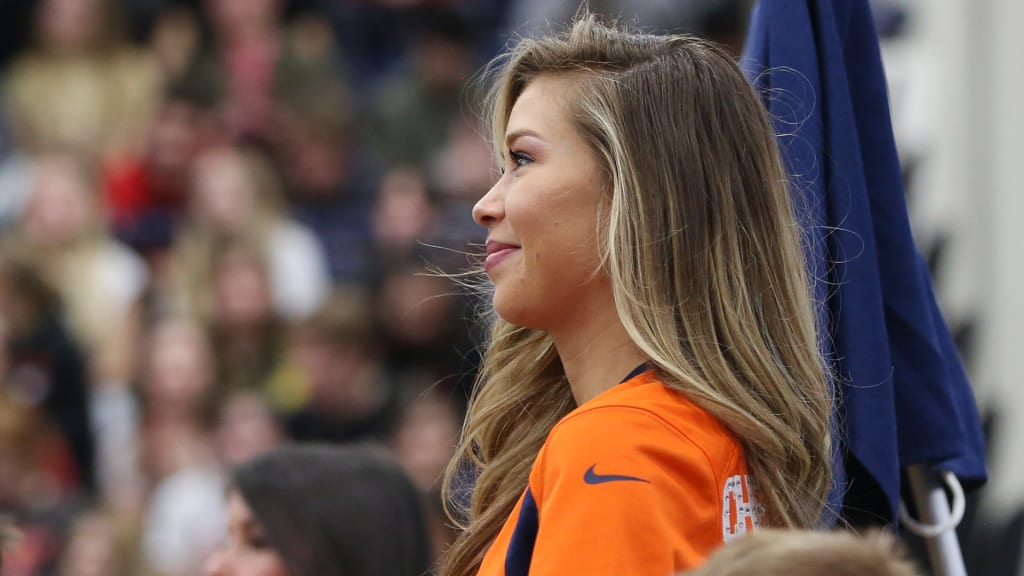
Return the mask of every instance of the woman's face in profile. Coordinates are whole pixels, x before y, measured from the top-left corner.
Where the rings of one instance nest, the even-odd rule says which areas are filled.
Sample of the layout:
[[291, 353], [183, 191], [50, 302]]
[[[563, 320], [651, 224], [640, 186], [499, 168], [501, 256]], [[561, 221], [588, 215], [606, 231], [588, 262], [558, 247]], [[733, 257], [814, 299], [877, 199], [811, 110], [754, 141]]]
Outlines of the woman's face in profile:
[[288, 576], [288, 572], [282, 559], [269, 545], [262, 527], [251, 511], [247, 504], [237, 490], [232, 490], [228, 497], [227, 509], [228, 517], [228, 535], [223, 545], [206, 561], [205, 572], [207, 576]]
[[604, 179], [594, 154], [567, 115], [567, 103], [575, 88], [570, 78], [543, 75], [530, 82], [514, 104], [506, 128], [503, 175], [473, 209], [474, 220], [488, 228], [488, 255], [485, 268], [494, 285], [494, 306], [500, 316], [512, 324], [551, 331], [580, 321], [596, 310], [604, 310], [612, 298], [610, 282], [606, 274], [599, 273], [598, 214], [604, 195]]

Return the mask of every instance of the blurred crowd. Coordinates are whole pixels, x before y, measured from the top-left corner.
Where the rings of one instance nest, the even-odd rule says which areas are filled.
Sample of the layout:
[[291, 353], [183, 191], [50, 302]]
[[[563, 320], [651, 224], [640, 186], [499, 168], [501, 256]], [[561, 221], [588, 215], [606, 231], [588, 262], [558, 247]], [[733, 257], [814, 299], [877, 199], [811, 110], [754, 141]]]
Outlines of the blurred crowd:
[[[475, 363], [473, 311], [480, 305], [451, 278], [472, 266], [485, 232], [471, 221], [470, 206], [494, 179], [492, 153], [481, 132], [470, 81], [530, 12], [553, 22], [570, 17], [576, 3], [499, 0], [46, 0], [5, 2], [0, 10], [2, 83], [0, 106], [0, 512], [16, 523], [19, 534], [4, 555], [3, 575], [194, 575], [224, 534], [224, 477], [228, 469], [285, 442], [378, 442], [388, 447], [426, 496], [438, 549], [451, 537], [441, 511], [438, 482], [455, 444]], [[714, 12], [691, 1], [676, 26], [700, 26], [726, 40], [742, 39], [740, 1]]]

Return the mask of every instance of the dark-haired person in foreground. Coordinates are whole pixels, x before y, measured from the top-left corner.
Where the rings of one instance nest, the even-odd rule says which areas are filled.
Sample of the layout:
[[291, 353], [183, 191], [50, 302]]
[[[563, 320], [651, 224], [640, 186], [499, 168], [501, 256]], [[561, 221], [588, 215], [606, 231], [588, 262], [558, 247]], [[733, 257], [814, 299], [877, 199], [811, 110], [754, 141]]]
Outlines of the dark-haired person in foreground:
[[415, 576], [428, 573], [433, 562], [430, 543], [419, 496], [411, 480], [384, 451], [370, 447], [289, 446], [264, 455], [236, 469], [228, 492], [228, 536], [224, 544], [206, 563], [206, 576], [244, 575], [249, 576]]

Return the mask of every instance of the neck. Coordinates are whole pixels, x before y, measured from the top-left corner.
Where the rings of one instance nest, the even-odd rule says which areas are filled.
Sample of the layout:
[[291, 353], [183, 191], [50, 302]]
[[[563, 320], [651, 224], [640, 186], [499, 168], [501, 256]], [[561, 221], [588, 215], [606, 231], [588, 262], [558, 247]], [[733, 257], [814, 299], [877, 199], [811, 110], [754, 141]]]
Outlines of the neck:
[[633, 369], [648, 359], [630, 337], [618, 316], [613, 305], [601, 307], [605, 314], [582, 314], [569, 329], [555, 332], [548, 330], [554, 341], [577, 405], [582, 404], [620, 383]]

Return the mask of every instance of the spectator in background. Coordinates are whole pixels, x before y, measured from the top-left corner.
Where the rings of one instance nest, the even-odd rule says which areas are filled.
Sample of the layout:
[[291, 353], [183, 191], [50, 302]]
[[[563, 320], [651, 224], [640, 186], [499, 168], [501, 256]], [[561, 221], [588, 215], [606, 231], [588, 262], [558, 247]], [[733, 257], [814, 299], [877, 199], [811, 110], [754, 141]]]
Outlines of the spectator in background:
[[210, 311], [203, 309], [201, 300], [209, 291], [214, 272], [213, 257], [227, 242], [238, 241], [249, 244], [265, 257], [273, 311], [286, 319], [297, 320], [308, 316], [317, 309], [329, 291], [330, 280], [326, 256], [315, 236], [305, 227], [288, 217], [284, 210], [281, 188], [276, 173], [264, 157], [250, 150], [224, 146], [210, 149], [197, 158], [193, 170], [189, 209], [192, 220], [178, 239], [177, 273], [187, 300], [186, 308], [207, 316]]
[[242, 390], [231, 393], [221, 402], [215, 434], [215, 441], [221, 462], [228, 467], [240, 465], [274, 448], [283, 442], [285, 438], [281, 425], [264, 395], [255, 392]]
[[369, 220], [373, 203], [374, 171], [367, 161], [367, 152], [362, 145], [354, 117], [358, 113], [351, 98], [338, 96], [321, 86], [312, 85], [306, 90], [299, 90], [282, 113], [280, 137], [275, 143], [275, 156], [284, 176], [290, 206], [295, 217], [313, 231], [328, 254], [331, 276], [336, 282], [361, 283], [368, 279], [372, 242]]
[[60, 291], [69, 327], [77, 340], [83, 345], [90, 365], [92, 380], [100, 388], [124, 388], [133, 376], [139, 330], [139, 303], [147, 281], [147, 270], [142, 260], [108, 233], [100, 214], [99, 200], [101, 184], [98, 167], [83, 156], [70, 153], [46, 153], [35, 157], [33, 163], [33, 187], [18, 230], [53, 285]]
[[[593, 13], [609, 18], [622, 18], [625, 23], [656, 33], [693, 33], [720, 43], [737, 59], [742, 49], [748, 16], [754, 0], [595, 0], [588, 3], [588, 9]], [[578, 10], [579, 2], [572, 0], [513, 0], [508, 20], [512, 35], [531, 37], [567, 24]]]
[[60, 563], [59, 576], [130, 576], [138, 573], [134, 568], [134, 556], [131, 552], [131, 538], [126, 535], [125, 531], [116, 518], [99, 510], [84, 512], [76, 518], [71, 527], [67, 545]]
[[171, 3], [162, 8], [157, 15], [150, 38], [149, 47], [169, 84], [173, 85], [183, 80], [191, 63], [197, 57], [201, 40], [200, 21], [194, 10], [186, 5]]
[[472, 24], [456, 10], [424, 10], [419, 20], [415, 22], [414, 43], [408, 52], [412, 70], [397, 70], [389, 80], [385, 80], [371, 101], [373, 120], [371, 127], [371, 139], [375, 152], [385, 164], [425, 167], [446, 139], [449, 127], [460, 114], [460, 98], [464, 84], [471, 74], [475, 65], [473, 49], [474, 33]]
[[274, 72], [282, 51], [280, 32], [280, 10], [283, 5], [282, 0], [204, 0], [203, 4], [213, 30], [213, 42], [199, 51], [187, 74], [187, 81], [200, 83], [220, 100], [220, 112], [232, 137], [246, 136], [259, 139], [269, 139], [273, 129], [273, 100]]
[[224, 468], [238, 465], [276, 447], [284, 439], [280, 427], [263, 397], [257, 393], [241, 390], [225, 393], [216, 385], [212, 351], [204, 333], [195, 324], [185, 320], [169, 319], [157, 325], [151, 342], [149, 376], [145, 384], [147, 409], [146, 453], [153, 487], [143, 523], [142, 549], [146, 565], [155, 574], [170, 576], [190, 576], [199, 573], [202, 562], [223, 538], [225, 522], [221, 505], [224, 493]]
[[429, 573], [433, 561], [420, 498], [414, 486], [398, 465], [382, 451], [365, 447], [295, 446], [273, 452], [240, 467], [233, 474], [227, 505], [228, 540], [206, 564], [207, 576], [409, 576]]
[[6, 354], [6, 371], [5, 392], [38, 411], [41, 418], [46, 418], [55, 425], [63, 441], [70, 450], [71, 458], [59, 466], [63, 485], [91, 496], [95, 487], [95, 443], [89, 420], [87, 375], [81, 353], [60, 321], [60, 299], [37, 268], [31, 253], [6, 241], [0, 248], [0, 319], [3, 323], [3, 347]]
[[276, 372], [281, 366], [286, 325], [273, 308], [271, 287], [265, 255], [257, 247], [242, 241], [232, 241], [222, 246], [214, 255], [212, 262], [209, 308], [205, 308], [208, 328], [215, 350], [220, 385], [229, 390], [247, 389], [265, 391]]
[[352, 73], [352, 80], [368, 98], [381, 83], [394, 79], [396, 71], [407, 70], [411, 54], [417, 49], [421, 26], [438, 13], [456, 12], [461, 20], [471, 29], [476, 40], [471, 48], [471, 53], [477, 62], [489, 60], [504, 41], [500, 34], [509, 0], [371, 0], [362, 2], [321, 0], [306, 0], [320, 5], [334, 27], [345, 60]]
[[212, 423], [218, 395], [215, 360], [209, 339], [199, 325], [189, 319], [172, 317], [160, 320], [152, 327], [146, 344], [145, 369], [141, 384], [143, 408], [143, 437], [149, 444], [145, 448], [143, 465], [152, 480], [160, 480], [177, 470], [211, 459], [208, 434]]
[[223, 479], [211, 435], [216, 408], [217, 387], [213, 353], [205, 334], [199, 326], [187, 320], [172, 318], [160, 321], [153, 329], [148, 345], [146, 376], [142, 384], [144, 407], [143, 432], [143, 464], [152, 487], [143, 520], [142, 551], [145, 564], [156, 574], [164, 576], [190, 576], [197, 573], [204, 558], [216, 545], [223, 533], [224, 520], [218, 505], [223, 493]]
[[[224, 471], [295, 436], [341, 442], [366, 439], [388, 442], [428, 493], [461, 409], [442, 402], [452, 371], [463, 371], [454, 343], [465, 331], [460, 324], [461, 299], [440, 296], [452, 290], [449, 280], [416, 277], [423, 257], [451, 272], [464, 266], [466, 258], [423, 247], [424, 243], [462, 251], [466, 234], [448, 215], [465, 219], [469, 209], [451, 207], [490, 186], [491, 154], [459, 110], [459, 92], [477, 54], [479, 6], [504, 4], [508, 0], [340, 3], [311, 0], [151, 0], [124, 5], [118, 0], [38, 0], [36, 41], [19, 58], [5, 87], [14, 120], [0, 149], [0, 158], [28, 158], [0, 174], [0, 234], [12, 230], [35, 247], [44, 275], [65, 298], [68, 324], [90, 368], [76, 380], [92, 409], [92, 437], [84, 409], [72, 440], [95, 439], [98, 497], [75, 523], [65, 512], [45, 531], [28, 530], [21, 560], [48, 549], [49, 569], [68, 535], [61, 576], [111, 575], [190, 576], [223, 532]], [[374, 29], [396, 58], [353, 85], [330, 24], [307, 9], [328, 4], [383, 15], [372, 27], [363, 16], [354, 25], [362, 33]], [[47, 473], [59, 479], [35, 487], [77, 490], [80, 445], [69, 443], [64, 460], [48, 457]], [[145, 52], [127, 46], [117, 21], [142, 11], [159, 17], [149, 38], [135, 30]], [[18, 336], [14, 388], [36, 394], [38, 355], [24, 356]], [[45, 405], [27, 414], [62, 443], [73, 437]], [[452, 540], [435, 505], [429, 514], [436, 552]], [[367, 130], [376, 119], [388, 125], [389, 150], [376, 151]], [[359, 287], [328, 301], [335, 281]], [[419, 397], [422, 384], [443, 381], [436, 394]], [[107, 226], [142, 259], [112, 241]], [[417, 157], [414, 163], [376, 164], [404, 157]], [[389, 14], [403, 14], [400, 31]], [[366, 80], [386, 77], [387, 87]]]
[[376, 256], [375, 266], [387, 267], [403, 262], [420, 252], [434, 235], [437, 222], [436, 210], [427, 188], [427, 183], [421, 171], [412, 167], [390, 169], [383, 178], [378, 191], [373, 214], [373, 233]]
[[147, 132], [144, 145], [138, 154], [107, 163], [105, 174], [106, 194], [105, 205], [111, 225], [119, 237], [146, 257], [157, 280], [162, 277], [168, 254], [178, 228], [186, 224], [191, 167], [197, 155], [220, 139], [210, 99], [182, 83], [168, 89]]
[[425, 4], [444, 6], [453, 3], [446, 0], [404, 0], [399, 2], [374, 0], [363, 2], [334, 2], [329, 0], [318, 2], [326, 11], [353, 75], [353, 81], [361, 87], [371, 89], [380, 82], [381, 78], [406, 63], [412, 40], [410, 33], [411, 24], [420, 18]]
[[443, 506], [440, 484], [447, 464], [453, 456], [461, 429], [461, 396], [451, 393], [451, 386], [440, 386], [434, 373], [428, 370], [407, 372], [401, 379], [403, 406], [396, 429], [390, 440], [389, 446], [403, 468], [409, 475], [430, 504], [427, 510], [427, 518], [432, 538], [435, 555], [439, 555], [451, 545], [457, 535], [447, 518]]
[[428, 366], [438, 374], [454, 374], [458, 372], [461, 360], [458, 350], [463, 346], [465, 334], [460, 323], [463, 303], [450, 279], [428, 273], [423, 263], [410, 259], [386, 269], [376, 285], [374, 308], [387, 354], [387, 364], [397, 371]]
[[428, 370], [406, 372], [401, 381], [403, 402], [402, 409], [395, 431], [390, 440], [390, 446], [399, 462], [417, 485], [425, 493], [435, 494], [440, 498], [439, 490], [444, 471], [454, 453], [461, 427], [461, 408], [458, 401], [453, 399], [447, 388], [439, 385], [434, 373]]
[[368, 297], [358, 289], [339, 291], [314, 317], [298, 326], [292, 335], [289, 353], [290, 363], [297, 369], [308, 392], [308, 401], [288, 418], [288, 427], [291, 437], [298, 441], [346, 442], [387, 439], [394, 427], [398, 406], [396, 389], [391, 377], [382, 361], [380, 343], [373, 325]]
[[10, 116], [15, 122], [15, 134], [20, 145], [32, 150], [66, 146], [98, 154], [107, 159], [135, 150], [141, 143], [142, 137], [158, 101], [162, 81], [158, 67], [150, 56], [131, 47], [124, 41], [116, 22], [117, 11], [113, 9], [111, 0], [39, 0], [34, 19], [35, 36], [33, 48], [16, 59], [7, 77], [6, 90]]
[[[48, 416], [14, 390], [3, 389], [0, 393], [0, 509], [17, 514], [28, 513], [35, 509], [69, 504], [75, 499], [76, 493], [74, 462], [67, 441]], [[4, 385], [9, 375], [4, 374]]]
[[278, 116], [283, 102], [287, 101], [291, 90], [304, 90], [312, 86], [323, 87], [323, 92], [343, 91], [344, 77], [336, 59], [334, 39], [328, 26], [312, 16], [300, 19], [294, 30], [284, 27], [281, 20], [283, 0], [204, 0], [203, 4], [213, 32], [212, 42], [200, 48], [184, 76], [183, 81], [201, 87], [218, 99], [220, 114], [232, 139], [242, 138], [269, 144], [275, 141], [279, 127]]
[[73, 478], [73, 462], [69, 462], [68, 446], [59, 431], [45, 414], [21, 398], [4, 389], [0, 393], [0, 508], [5, 516], [0, 522], [8, 521], [17, 526], [19, 537], [2, 543], [6, 567], [4, 574], [45, 574], [56, 566], [63, 538], [63, 526], [72, 505], [73, 486], [68, 485], [70, 471]]
[[220, 505], [223, 498], [223, 482], [219, 468], [211, 467], [180, 470], [156, 485], [150, 497], [150, 502], [143, 525], [141, 550], [147, 573], [160, 576], [192, 576], [200, 571], [203, 562], [221, 541], [225, 528], [225, 520]]
[[96, 442], [96, 478], [101, 495], [114, 497], [124, 494], [115, 487], [122, 472], [118, 467], [119, 457], [131, 443], [135, 427], [131, 383], [136, 372], [136, 360], [139, 352], [141, 299], [146, 286], [148, 273], [143, 260], [108, 234], [100, 215], [98, 166], [79, 155], [68, 153], [38, 154], [32, 161], [33, 184], [18, 231], [51, 285], [57, 288], [64, 306], [62, 312], [72, 336], [84, 353], [90, 390], [89, 403], [91, 426]]

